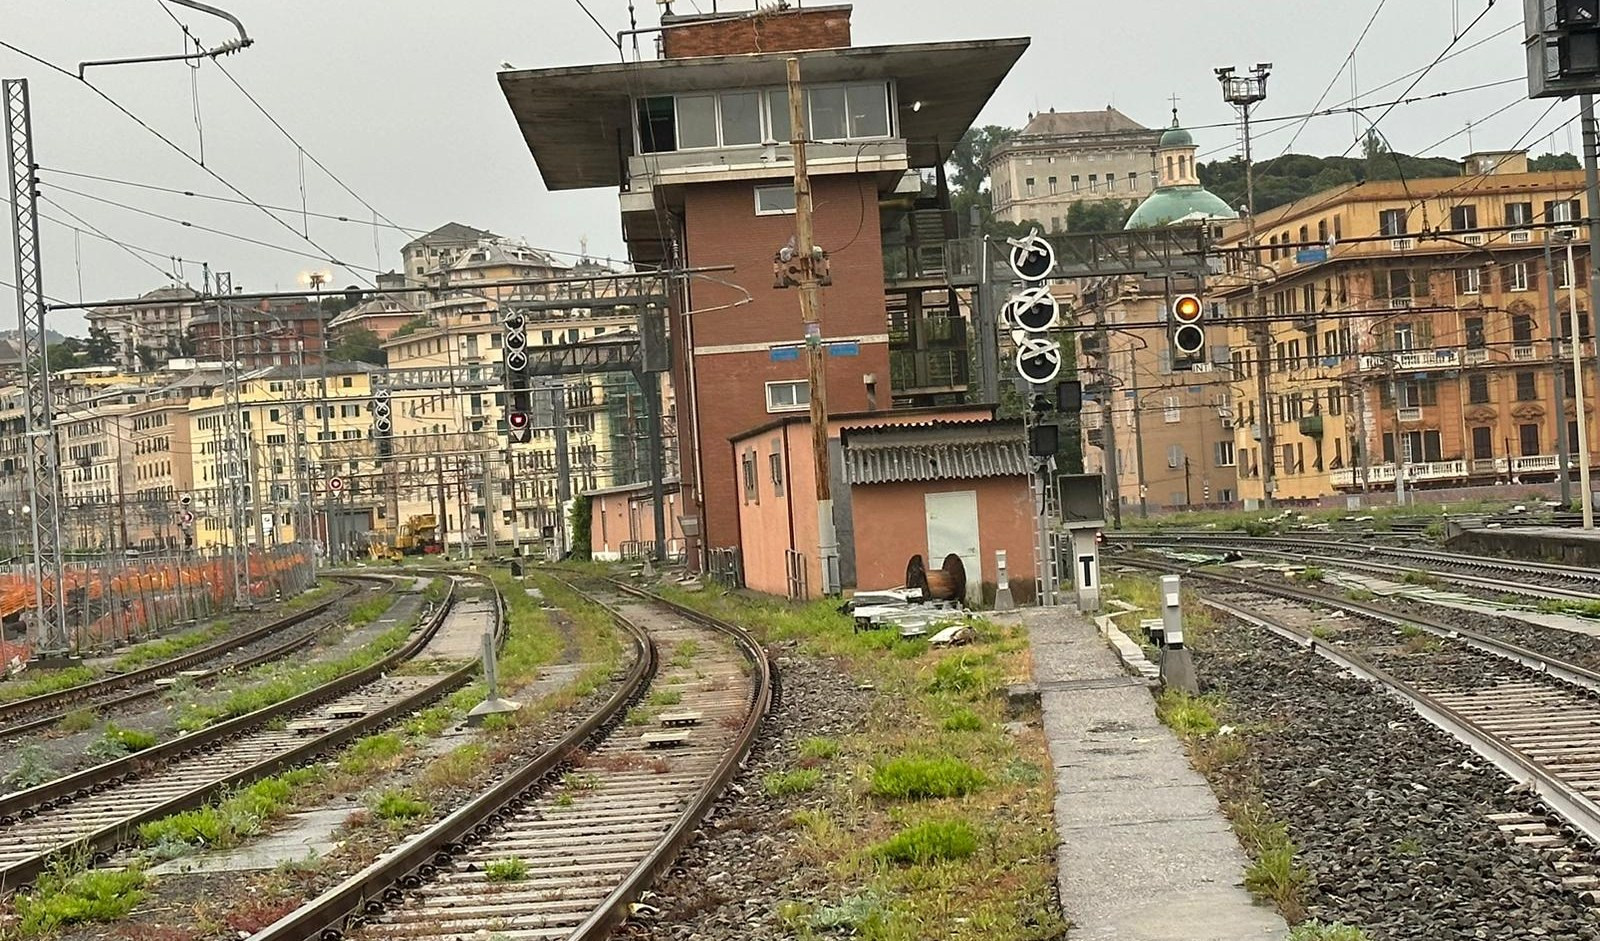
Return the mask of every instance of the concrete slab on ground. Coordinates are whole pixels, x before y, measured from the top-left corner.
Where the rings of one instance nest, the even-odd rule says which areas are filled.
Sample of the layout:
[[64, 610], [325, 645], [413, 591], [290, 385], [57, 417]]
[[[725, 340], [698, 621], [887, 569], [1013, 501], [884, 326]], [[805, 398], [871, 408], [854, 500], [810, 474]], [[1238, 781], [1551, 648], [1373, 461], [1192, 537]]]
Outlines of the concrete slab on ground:
[[1256, 904], [1240, 884], [1248, 862], [1205, 779], [1191, 768], [1180, 743], [1156, 718], [1149, 690], [1138, 684], [1092, 682], [1129, 676], [1091, 621], [1068, 609], [1029, 609], [1025, 614], [1056, 783], [1054, 811], [1058, 837], [1059, 890], [1073, 941], [1282, 941], [1288, 932], [1284, 920], [1270, 908]]
[[483, 633], [493, 627], [495, 615], [494, 601], [485, 599], [463, 599], [454, 605], [433, 640], [416, 659], [439, 661], [462, 661], [481, 658]]
[[360, 804], [346, 803], [342, 806], [317, 809], [289, 815], [285, 825], [266, 835], [233, 849], [166, 861], [150, 869], [152, 875], [204, 872], [228, 872], [272, 869], [285, 862], [301, 861], [328, 853], [335, 847], [334, 833], [349, 815], [360, 808]]

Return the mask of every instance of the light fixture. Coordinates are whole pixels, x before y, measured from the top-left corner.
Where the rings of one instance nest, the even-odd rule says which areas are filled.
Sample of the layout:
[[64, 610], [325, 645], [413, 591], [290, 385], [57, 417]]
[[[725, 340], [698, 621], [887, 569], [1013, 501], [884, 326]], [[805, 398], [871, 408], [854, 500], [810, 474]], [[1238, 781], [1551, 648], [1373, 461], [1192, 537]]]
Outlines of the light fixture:
[[911, 110], [914, 112], [918, 112], [922, 109], [923, 103], [921, 100], [917, 100], [912, 103]]

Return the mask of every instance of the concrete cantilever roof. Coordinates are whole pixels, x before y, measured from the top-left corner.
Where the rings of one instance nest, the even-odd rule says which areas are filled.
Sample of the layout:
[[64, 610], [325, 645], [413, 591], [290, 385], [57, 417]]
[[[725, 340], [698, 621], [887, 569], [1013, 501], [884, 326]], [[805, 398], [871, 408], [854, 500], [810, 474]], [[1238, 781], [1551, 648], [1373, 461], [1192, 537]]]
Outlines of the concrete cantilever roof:
[[[786, 59], [798, 54], [805, 83], [892, 79], [897, 82], [900, 136], [908, 141], [912, 166], [932, 168], [944, 160], [1030, 43], [1026, 38], [992, 40], [871, 46], [811, 51], [670, 59], [576, 67], [500, 72], [499, 82], [548, 189], [555, 190], [618, 186], [621, 182], [619, 156], [634, 152], [630, 100], [639, 96], [697, 91], [782, 86], [786, 80]], [[921, 101], [921, 109], [913, 112], [911, 104]]]

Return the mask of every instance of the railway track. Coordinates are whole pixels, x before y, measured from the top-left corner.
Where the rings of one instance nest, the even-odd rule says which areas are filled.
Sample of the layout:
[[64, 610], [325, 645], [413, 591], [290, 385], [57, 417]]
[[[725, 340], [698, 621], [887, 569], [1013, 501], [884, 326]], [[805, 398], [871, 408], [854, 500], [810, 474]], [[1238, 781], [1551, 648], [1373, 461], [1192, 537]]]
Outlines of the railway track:
[[[10, 891], [27, 884], [56, 860], [87, 856], [98, 862], [130, 839], [140, 824], [202, 805], [221, 792], [298, 765], [413, 712], [467, 681], [479, 666], [476, 661], [463, 663], [447, 673], [416, 676], [388, 675], [394, 667], [424, 652], [443, 629], [482, 630], [478, 618], [463, 626], [448, 623], [461, 606], [453, 579], [449, 595], [431, 610], [423, 611], [417, 628], [404, 645], [370, 665], [281, 702], [109, 762], [0, 798], [0, 891]], [[487, 608], [495, 631], [503, 635], [504, 603], [499, 597]], [[423, 596], [408, 593], [420, 609]]]
[[[227, 672], [237, 671], [284, 657], [311, 643], [318, 631], [306, 631], [282, 641], [271, 642], [277, 634], [318, 617], [360, 591], [359, 584], [377, 582], [392, 587], [393, 583], [387, 580], [346, 578], [346, 588], [315, 604], [247, 630], [224, 637], [158, 663], [37, 696], [0, 703], [0, 740], [51, 727], [68, 715], [86, 709], [101, 713], [154, 696], [163, 691], [157, 681], [184, 673], [199, 685], [211, 682]], [[215, 666], [200, 671], [194, 668], [214, 662]]]
[[[1340, 597], [1245, 578], [1189, 571], [1202, 602], [1214, 610], [1269, 631], [1315, 653], [1408, 703], [1424, 718], [1449, 733], [1539, 798], [1535, 813], [1500, 814], [1492, 819], [1510, 839], [1546, 852], [1564, 887], [1586, 894], [1591, 902], [1600, 903], [1600, 870], [1593, 852], [1600, 843], [1600, 704], [1600, 674], [1479, 633], [1426, 618], [1397, 614]], [[1125, 560], [1138, 567], [1171, 570], [1179, 567], [1155, 562]], [[1396, 637], [1423, 638], [1408, 645]]]
[[492, 938], [599, 940], [628, 915], [629, 905], [673, 861], [711, 805], [737, 772], [771, 703], [775, 683], [762, 648], [744, 630], [620, 583], [606, 582], [585, 595], [608, 609], [636, 646], [634, 665], [612, 697], [561, 742], [355, 876], [253, 936], [251, 941]]
[[1425, 571], [1461, 585], [1499, 593], [1511, 593], [1564, 600], [1588, 601], [1600, 596], [1600, 570], [1556, 564], [1462, 554], [1413, 546], [1400, 547], [1306, 536], [1255, 537], [1227, 533], [1179, 532], [1156, 534], [1112, 533], [1107, 538], [1110, 544], [1139, 549], [1191, 549], [1259, 555], [1341, 567], [1383, 575], [1403, 577], [1407, 572]]

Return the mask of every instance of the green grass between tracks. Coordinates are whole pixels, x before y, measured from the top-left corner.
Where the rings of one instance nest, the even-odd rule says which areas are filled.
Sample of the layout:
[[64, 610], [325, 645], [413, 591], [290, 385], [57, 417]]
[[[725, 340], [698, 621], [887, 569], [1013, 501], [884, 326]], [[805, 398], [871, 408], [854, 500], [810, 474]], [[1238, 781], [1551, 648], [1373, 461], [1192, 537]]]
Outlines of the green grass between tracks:
[[1034, 727], [1007, 729], [999, 689], [1029, 676], [1029, 656], [1023, 629], [978, 622], [976, 643], [953, 650], [939, 650], [889, 631], [855, 632], [852, 620], [836, 610], [836, 601], [794, 605], [711, 588], [689, 593], [669, 586], [661, 590], [675, 601], [743, 625], [766, 644], [792, 646], [845, 672], [855, 685], [871, 686], [873, 701], [860, 729], [839, 737], [806, 739], [794, 745], [783, 767], [762, 779], [766, 794], [792, 799], [790, 825], [798, 836], [783, 862], [818, 875], [801, 897], [779, 902], [774, 915], [799, 940], [847, 935], [877, 941], [920, 941], [929, 937], [962, 941], [1029, 941], [1058, 938], [1065, 929], [1054, 903], [1055, 875], [1049, 760], [1042, 733]]

